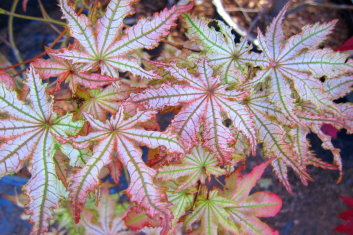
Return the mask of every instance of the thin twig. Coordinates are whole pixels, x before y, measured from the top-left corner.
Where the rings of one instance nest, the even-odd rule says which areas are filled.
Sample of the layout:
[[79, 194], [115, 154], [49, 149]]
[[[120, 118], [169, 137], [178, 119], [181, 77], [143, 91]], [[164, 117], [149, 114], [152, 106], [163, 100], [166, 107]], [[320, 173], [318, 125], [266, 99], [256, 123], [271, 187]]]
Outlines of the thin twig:
[[322, 3], [320, 3], [313, 1], [306, 1], [287, 11], [286, 16], [294, 13], [300, 10], [309, 6], [326, 8], [340, 10], [353, 10], [353, 6], [352, 5], [340, 4]]
[[[11, 15], [9, 16], [8, 25], [9, 42], [10, 42], [12, 50], [17, 61], [17, 62], [21, 63], [23, 60], [20, 54], [16, 44], [15, 42], [13, 30], [13, 23], [14, 15], [13, 15], [16, 10], [16, 8], [18, 4], [19, 0], [14, 0], [14, 1], [11, 7]], [[23, 68], [23, 66], [20, 67]]]
[[323, 3], [319, 3], [314, 1], [307, 1], [303, 4], [307, 4], [307, 5], [320, 7], [333, 9], [348, 10], [353, 10], [353, 6], [352, 5], [340, 4]]
[[248, 28], [247, 33], [247, 34], [251, 33], [251, 32], [259, 20], [263, 17], [266, 12], [268, 12], [268, 8], [266, 5], [262, 10], [251, 23]]
[[[252, 22], [251, 21], [251, 19], [247, 13], [247, 12], [241, 10], [241, 12], [245, 18], [245, 19], [247, 22], [248, 23]], [[235, 4], [240, 8], [241, 8], [241, 6], [238, 2], [237, 0], [234, 0]]]
[[124, 166], [123, 168], [123, 172], [125, 177], [128, 184], [130, 184], [130, 183], [131, 179], [130, 181], [130, 176], [126, 168]]
[[[0, 68], [0, 71], [7, 70], [14, 68], [19, 66], [30, 62], [37, 58], [43, 57], [43, 56], [47, 54], [47, 51], [43, 51], [43, 52], [36, 56], [32, 58], [17, 64], [9, 66], [4, 68]], [[52, 48], [65, 34], [67, 30], [65, 28], [58, 36], [49, 46], [49, 48]]]
[[257, 46], [259, 45], [259, 43], [255, 36], [250, 33], [249, 33], [239, 25], [234, 22], [229, 14], [228, 14], [223, 5], [222, 0], [212, 0], [212, 2], [216, 9], [218, 13], [229, 26], [233, 28], [235, 32], [249, 40]]
[[240, 7], [232, 7], [230, 8], [226, 8], [224, 9], [228, 12], [239, 12], [239, 11], [243, 12], [252, 13], [256, 13], [260, 11], [259, 9], [244, 8]]
[[201, 189], [202, 186], [200, 181], [198, 181], [197, 186], [197, 192], [194, 198], [192, 205], [192, 210], [194, 210], [196, 205], [197, 200], [200, 193]]
[[201, 51], [199, 50], [198, 50], [190, 48], [184, 47], [183, 45], [179, 44], [163, 39], [160, 41], [176, 48], [180, 50], [185, 49], [195, 52], [199, 53]]
[[11, 45], [9, 41], [7, 40], [6, 39], [4, 36], [0, 36], [0, 41], [1, 41], [7, 46], [10, 48], [11, 48]]
[[57, 24], [58, 25], [65, 26], [68, 25], [64, 22], [51, 19], [46, 19], [38, 17], [23, 15], [12, 12], [10, 12], [1, 8], [0, 9], [0, 14], [7, 15], [14, 17], [30, 20], [40, 21], [44, 22]]
[[[46, 19], [49, 20], [53, 20], [49, 15], [46, 10], [41, 0], [37, 0], [41, 11], [42, 16]], [[50, 22], [48, 22], [51, 28], [59, 34], [60, 34], [61, 31], [52, 23]]]

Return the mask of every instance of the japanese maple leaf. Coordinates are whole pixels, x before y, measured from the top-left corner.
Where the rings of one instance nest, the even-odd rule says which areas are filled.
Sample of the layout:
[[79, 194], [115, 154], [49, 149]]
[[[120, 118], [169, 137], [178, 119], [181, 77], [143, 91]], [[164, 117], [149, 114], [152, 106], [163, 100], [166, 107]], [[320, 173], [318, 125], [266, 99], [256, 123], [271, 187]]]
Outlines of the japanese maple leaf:
[[345, 197], [341, 195], [339, 195], [340, 197], [349, 208], [349, 209], [339, 214], [339, 217], [344, 220], [345, 220], [345, 223], [343, 223], [337, 226], [334, 230], [334, 232], [338, 232], [345, 233], [348, 235], [349, 235], [353, 234], [353, 199], [351, 198]]
[[168, 202], [169, 200], [172, 204], [173, 205], [169, 208], [172, 212], [174, 217], [172, 223], [172, 228], [177, 231], [177, 226], [180, 218], [185, 215], [186, 211], [190, 209], [192, 207], [195, 197], [196, 188], [192, 187], [178, 192], [176, 191], [181, 188], [179, 184], [177, 182], [173, 181], [168, 181], [167, 185], [168, 189], [166, 192], [168, 197]]
[[215, 155], [208, 152], [204, 150], [201, 146], [196, 146], [198, 147], [193, 148], [190, 154], [187, 154], [185, 158], [181, 164], [174, 164], [160, 168], [158, 171], [158, 177], [165, 181], [175, 179], [182, 177], [184, 178], [179, 186], [175, 191], [177, 192], [182, 191], [195, 185], [199, 181], [205, 185], [206, 179], [210, 179], [211, 175], [218, 176], [226, 174], [226, 169], [221, 169], [218, 165], [219, 163]]
[[178, 18], [180, 14], [189, 10], [192, 8], [192, 4], [180, 6], [175, 6], [168, 10], [166, 9], [159, 14], [155, 14], [151, 20], [143, 19], [139, 20], [136, 25], [125, 30], [123, 34], [121, 32], [124, 25], [123, 20], [126, 16], [133, 13], [131, 5], [135, 0], [112, 0], [108, 5], [105, 15], [95, 23], [91, 22], [85, 15], [78, 16], [72, 8], [67, 4], [67, 0], [60, 0], [60, 4], [63, 14], [67, 21], [72, 35], [82, 46], [82, 50], [67, 50], [64, 52], [55, 53], [56, 56], [71, 60], [74, 63], [82, 63], [86, 65], [82, 70], [86, 71], [90, 69], [99, 67], [102, 74], [106, 74], [113, 77], [119, 77], [118, 71], [128, 71], [132, 73], [149, 79], [159, 77], [152, 71], [147, 71], [142, 68], [137, 60], [130, 55], [133, 51], [144, 48], [149, 49], [156, 47], [161, 39], [168, 34], [170, 28], [174, 25], [174, 21]]
[[84, 167], [87, 161], [90, 157], [92, 154], [90, 150], [88, 149], [76, 149], [70, 144], [63, 144], [59, 146], [60, 150], [64, 155], [68, 156], [69, 160], [69, 165], [72, 167]]
[[106, 120], [107, 113], [114, 114], [118, 111], [118, 102], [122, 102], [129, 97], [130, 92], [137, 90], [132, 88], [131, 88], [126, 85], [122, 84], [118, 86], [111, 85], [103, 89], [87, 90], [81, 91], [77, 91], [77, 96], [81, 98], [85, 99], [79, 111], [91, 114], [95, 118], [101, 120]]
[[217, 190], [213, 190], [207, 193], [204, 191], [197, 199], [195, 208], [191, 214], [186, 217], [185, 221], [185, 225], [189, 231], [192, 225], [201, 220], [200, 226], [192, 231], [196, 234], [225, 234], [229, 232], [233, 234], [278, 234], [278, 232], [259, 220], [258, 217], [268, 217], [275, 216], [281, 208], [282, 204], [282, 199], [275, 194], [267, 192], [257, 192], [249, 195], [251, 190], [262, 175], [269, 162], [260, 164], [256, 167], [247, 175], [241, 175], [238, 170], [226, 179], [226, 187], [223, 191]]
[[148, 227], [153, 228], [160, 227], [161, 222], [160, 218], [156, 217], [150, 218], [152, 217], [147, 216], [138, 206], [131, 206], [127, 209], [127, 213], [126, 215], [123, 219], [127, 227], [134, 231], [140, 231], [144, 228]]
[[166, 133], [151, 131], [147, 131], [137, 125], [152, 118], [155, 112], [143, 112], [139, 111], [136, 115], [124, 121], [124, 110], [121, 106], [115, 115], [105, 122], [98, 121], [88, 114], [84, 114], [90, 125], [95, 131], [90, 133], [86, 136], [77, 137], [74, 141], [74, 146], [80, 148], [86, 147], [93, 142], [96, 143], [93, 150], [93, 154], [86, 164], [86, 166], [73, 176], [73, 182], [70, 188], [71, 192], [72, 204], [74, 208], [75, 220], [79, 220], [82, 207], [85, 201], [85, 197], [99, 185], [99, 173], [101, 169], [112, 161], [112, 158], [118, 159], [127, 169], [130, 176], [130, 185], [126, 192], [129, 196], [131, 201], [137, 203], [139, 207], [145, 209], [146, 213], [151, 217], [160, 217], [163, 222], [163, 234], [165, 234], [171, 223], [172, 216], [169, 210], [165, 195], [152, 181], [156, 171], [146, 166], [142, 159], [142, 151], [139, 145], [142, 144], [150, 148], [156, 148], [164, 145], [168, 152], [183, 153], [182, 146], [177, 142], [175, 137]]
[[56, 140], [54, 136], [59, 136], [66, 137], [70, 135], [75, 135], [81, 128], [84, 122], [71, 120], [72, 115], [67, 115], [60, 117], [52, 111], [52, 105], [45, 93], [45, 85], [43, 85], [38, 75], [31, 66], [27, 75], [27, 84], [30, 89], [27, 105], [25, 102], [17, 100], [17, 94], [6, 89], [4, 84], [1, 84], [0, 93], [0, 108], [2, 112], [6, 112], [6, 118], [0, 121], [0, 137], [2, 141], [0, 148], [0, 176], [14, 173], [21, 169], [28, 160], [31, 165], [29, 169], [32, 176], [25, 188], [26, 193], [30, 198], [29, 207], [27, 211], [30, 215], [30, 221], [34, 224], [32, 228], [31, 234], [43, 234], [47, 231], [52, 214], [51, 209], [57, 207], [59, 199], [61, 194], [62, 184], [58, 179], [55, 167], [54, 155], [56, 151]]
[[[332, 100], [336, 100], [349, 94], [353, 90], [352, 85], [353, 87], [353, 76], [341, 76], [341, 77], [334, 79], [326, 79], [324, 83], [324, 90], [329, 93]], [[346, 125], [343, 127], [347, 129], [348, 133], [352, 134], [353, 132], [353, 114], [352, 109], [353, 111], [353, 107], [352, 103], [348, 102], [346, 103], [340, 103], [336, 104], [338, 108], [343, 114], [340, 121], [343, 121]], [[338, 128], [335, 128], [334, 125], [329, 125], [331, 129], [331, 130], [335, 135], [338, 131]], [[335, 137], [333, 136], [331, 135], [331, 137]]]
[[0, 79], [1, 83], [5, 86], [6, 89], [11, 90], [12, 90], [12, 91], [17, 89], [17, 85], [16, 85], [14, 77], [13, 77], [9, 74], [3, 71], [0, 71]]
[[[125, 225], [123, 219], [122, 221], [121, 213], [116, 213], [118, 207], [117, 202], [114, 198], [113, 195], [109, 195], [109, 191], [107, 188], [103, 188], [102, 192], [102, 196], [99, 201], [96, 212], [98, 216], [95, 216], [94, 212], [87, 209], [83, 210], [82, 219], [80, 223], [85, 229], [85, 234], [90, 235], [109, 235], [124, 234], [128, 235], [133, 233], [126, 231], [129, 229]], [[95, 217], [99, 218], [95, 220]], [[117, 211], [119, 212], [120, 207]]]
[[268, 161], [257, 166], [249, 173], [245, 175], [242, 175], [239, 170], [234, 173], [225, 180], [225, 182], [227, 189], [223, 191], [223, 196], [235, 202], [236, 206], [225, 209], [231, 215], [231, 221], [234, 222], [239, 230], [239, 234], [279, 234], [278, 231], [273, 229], [257, 218], [260, 217], [271, 217], [276, 215], [280, 210], [282, 206], [282, 201], [280, 197], [273, 193], [261, 191], [250, 194], [252, 189], [261, 178], [264, 171], [270, 162]]
[[339, 120], [312, 112], [299, 112], [298, 116], [303, 126], [290, 127], [287, 123], [290, 123], [280, 109], [266, 99], [266, 95], [262, 92], [257, 94], [252, 94], [248, 100], [247, 104], [253, 115], [257, 132], [257, 136], [258, 142], [263, 144], [264, 155], [268, 158], [276, 158], [271, 162], [274, 172], [289, 192], [291, 192], [291, 187], [288, 180], [287, 171], [287, 167], [291, 167], [305, 185], [308, 180], [312, 180], [306, 169], [308, 165], [313, 165], [319, 167], [330, 169], [337, 169], [337, 167], [323, 162], [314, 155], [310, 149], [310, 145], [309, 140], [305, 137], [312, 131], [318, 133], [320, 138], [325, 142], [325, 148], [333, 152], [336, 165], [341, 166], [339, 154], [336, 149], [329, 145], [329, 140], [318, 131], [319, 126], [325, 123], [338, 124]]
[[[246, 77], [241, 73], [247, 71], [246, 63], [253, 62], [248, 57], [249, 49], [247, 42], [244, 38], [238, 44], [234, 44], [235, 36], [231, 33], [232, 29], [220, 21], [216, 21], [203, 18], [199, 18], [188, 14], [184, 14], [184, 20], [186, 23], [188, 30], [187, 36], [191, 40], [201, 44], [202, 53], [208, 58], [209, 62], [220, 70], [222, 79], [227, 83], [233, 82], [240, 84], [244, 82]], [[209, 26], [212, 23], [216, 23], [219, 28], [219, 31]]]
[[[167, 188], [166, 193], [168, 197], [168, 201], [172, 204], [169, 208], [173, 215], [172, 225], [169, 231], [169, 234], [182, 234], [182, 231], [179, 225], [183, 223], [179, 223], [179, 219], [184, 216], [187, 210], [191, 209], [194, 201], [195, 196], [196, 188], [193, 187], [189, 189], [182, 191], [178, 192], [174, 191], [180, 186], [177, 182], [173, 181], [169, 181], [161, 185], [165, 188]], [[147, 233], [148, 228], [156, 228], [156, 230], [160, 230], [161, 221], [157, 217], [151, 218], [149, 217], [134, 206], [135, 207], [131, 207], [127, 210], [127, 214], [124, 218], [125, 224], [131, 229], [135, 231], [142, 231]]]
[[77, 89], [78, 83], [88, 88], [96, 89], [102, 86], [110, 84], [118, 80], [115, 78], [95, 73], [82, 72], [81, 69], [82, 65], [77, 64], [73, 64], [72, 62], [57, 57], [53, 57], [53, 59], [43, 60], [45, 59], [39, 59], [33, 62], [32, 64], [35, 68], [42, 79], [48, 79], [52, 77], [57, 77], [56, 83], [56, 87], [53, 93], [61, 89], [61, 83], [65, 82], [69, 84], [69, 88], [75, 93]]
[[260, 82], [264, 82], [268, 77], [268, 92], [270, 101], [280, 108], [286, 117], [296, 123], [300, 122], [295, 112], [296, 106], [294, 97], [298, 97], [301, 100], [308, 101], [315, 105], [317, 110], [321, 112], [327, 111], [337, 115], [342, 115], [338, 108], [332, 101], [328, 93], [324, 91], [322, 82], [318, 78], [325, 76], [331, 79], [345, 74], [345, 73], [353, 71], [353, 63], [350, 61], [346, 63], [347, 54], [337, 53], [329, 49], [316, 49], [332, 30], [336, 21], [323, 24], [316, 24], [304, 27], [302, 33], [285, 40], [282, 27], [282, 21], [288, 6], [281, 11], [268, 28], [265, 37], [260, 31], [258, 35], [259, 43], [259, 48], [263, 52], [260, 54], [253, 53], [249, 56], [249, 60], [256, 61], [254, 64], [262, 67], [262, 70], [257, 72], [256, 76], [247, 82], [250, 87]]
[[201, 221], [199, 229], [193, 230], [194, 234], [208, 234], [206, 235], [220, 234], [217, 232], [221, 230], [234, 234], [238, 234], [238, 229], [234, 223], [230, 220], [231, 216], [226, 209], [232, 207], [236, 205], [234, 201], [230, 200], [219, 195], [219, 191], [215, 190], [208, 193], [204, 192], [198, 196], [195, 206], [195, 208], [191, 214], [186, 217], [184, 224], [186, 226], [187, 230], [191, 230], [193, 224], [199, 221]]
[[[165, 64], [160, 63], [160, 65], [178, 80], [187, 82], [187, 85], [175, 85], [163, 84], [159, 89], [147, 89], [143, 92], [132, 96], [131, 100], [139, 103], [148, 109], [160, 109], [166, 106], [183, 104], [183, 108], [174, 118], [169, 128], [172, 132], [177, 133], [182, 143], [188, 151], [199, 142], [197, 136], [202, 123], [204, 126], [202, 135], [203, 141], [203, 146], [216, 154], [221, 164], [226, 164], [231, 161], [234, 150], [228, 146], [235, 143], [234, 132], [230, 129], [234, 129], [243, 133], [250, 142], [253, 150], [255, 149], [256, 143], [254, 123], [248, 109], [243, 105], [240, 102], [246, 98], [247, 92], [226, 89], [227, 87], [221, 83], [219, 76], [213, 74], [213, 70], [204, 58], [197, 63], [199, 75], [197, 76], [189, 73], [186, 68], [178, 68], [175, 63]], [[228, 117], [232, 122], [232, 128], [227, 128], [222, 122]]]

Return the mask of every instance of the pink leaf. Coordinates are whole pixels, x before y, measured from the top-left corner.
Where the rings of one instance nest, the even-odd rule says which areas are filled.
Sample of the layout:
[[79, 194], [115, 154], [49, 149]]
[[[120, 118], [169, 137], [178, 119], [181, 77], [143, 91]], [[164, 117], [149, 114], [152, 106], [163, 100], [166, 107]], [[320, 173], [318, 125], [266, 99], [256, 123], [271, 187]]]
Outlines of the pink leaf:
[[8, 90], [12, 90], [13, 91], [17, 89], [16, 83], [15, 82], [14, 77], [13, 77], [7, 73], [3, 71], [0, 71], [0, 82], [3, 83]]
[[337, 133], [340, 131], [331, 125], [329, 124], [323, 124], [321, 127], [321, 131], [325, 134], [331, 136], [332, 138], [336, 138], [337, 137]]

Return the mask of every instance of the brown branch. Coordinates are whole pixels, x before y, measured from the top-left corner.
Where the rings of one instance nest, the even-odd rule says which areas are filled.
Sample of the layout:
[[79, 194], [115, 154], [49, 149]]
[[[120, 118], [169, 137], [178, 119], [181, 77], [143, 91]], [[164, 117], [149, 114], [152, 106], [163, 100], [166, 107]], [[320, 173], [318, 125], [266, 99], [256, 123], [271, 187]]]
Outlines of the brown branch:
[[352, 5], [340, 4], [324, 3], [320, 3], [313, 1], [306, 1], [287, 11], [286, 16], [294, 13], [302, 9], [310, 6], [317, 7], [333, 9], [338, 10], [353, 10], [353, 6]]
[[[9, 66], [4, 68], [0, 68], [0, 71], [7, 70], [20, 66], [27, 63], [31, 62], [35, 59], [42, 57], [47, 54], [47, 52], [46, 50], [44, 51], [38, 55], [32, 58], [17, 64]], [[48, 48], [52, 48], [65, 34], [67, 30], [68, 29], [64, 29], [58, 36], [49, 46]]]
[[183, 45], [176, 43], [175, 43], [164, 39], [160, 41], [176, 48], [180, 50], [185, 49], [195, 52], [200, 53], [198, 52], [202, 52], [200, 50], [189, 48], [183, 46]]

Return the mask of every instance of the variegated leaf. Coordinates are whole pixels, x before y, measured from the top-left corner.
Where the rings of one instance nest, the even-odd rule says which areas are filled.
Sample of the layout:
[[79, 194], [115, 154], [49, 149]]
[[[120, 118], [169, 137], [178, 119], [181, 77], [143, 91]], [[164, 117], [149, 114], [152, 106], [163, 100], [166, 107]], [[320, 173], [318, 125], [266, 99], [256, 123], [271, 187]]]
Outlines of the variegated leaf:
[[195, 189], [193, 189], [193, 188], [182, 191], [176, 193], [176, 190], [181, 187], [176, 182], [170, 181], [169, 181], [167, 193], [168, 199], [172, 204], [170, 208], [171, 212], [172, 211], [174, 218], [173, 217], [172, 227], [174, 231], [176, 226], [177, 227], [178, 222], [181, 217], [185, 215], [186, 211], [191, 208], [192, 205], [195, 197], [194, 194]]
[[107, 113], [111, 114], [115, 114], [118, 109], [118, 102], [123, 102], [129, 97], [129, 93], [137, 90], [124, 85], [117, 86], [111, 85], [103, 89], [83, 91], [77, 91], [77, 95], [85, 100], [80, 108], [80, 112], [85, 112], [90, 114], [97, 119], [102, 120], [106, 120], [107, 116]]
[[16, 90], [17, 88], [17, 87], [14, 77], [4, 71], [0, 71], [0, 82], [9, 90]]
[[119, 210], [123, 211], [119, 207], [115, 198], [116, 195], [110, 195], [108, 188], [103, 188], [102, 191], [102, 197], [101, 197], [97, 207], [96, 213], [87, 209], [83, 211], [82, 219], [80, 223], [85, 229], [85, 234], [90, 235], [111, 235], [115, 234], [128, 235], [133, 233], [129, 232], [122, 219], [122, 214]]
[[[251, 115], [246, 106], [239, 103], [247, 97], [247, 92], [235, 91], [229, 91], [225, 85], [221, 84], [219, 76], [213, 76], [213, 70], [204, 58], [197, 62], [198, 68], [199, 76], [192, 75], [184, 68], [179, 68], [175, 63], [167, 64], [158, 64], [173, 75], [176, 79], [190, 83], [186, 86], [178, 85], [169, 85], [165, 84], [157, 89], [147, 89], [143, 92], [132, 96], [131, 100], [139, 103], [148, 108], [162, 108], [168, 105], [178, 105], [183, 104], [183, 108], [174, 118], [169, 128], [172, 132], [177, 133], [182, 143], [188, 151], [198, 143], [197, 135], [200, 131], [200, 126], [203, 122], [205, 127], [202, 134], [203, 146], [215, 153], [221, 164], [228, 164], [232, 159], [232, 154], [235, 150], [228, 146], [234, 143], [234, 133], [230, 132], [233, 129], [244, 134], [249, 141], [253, 152], [256, 145], [256, 140], [253, 120]], [[231, 128], [226, 127], [222, 122], [228, 117], [232, 122]]]
[[313, 166], [329, 169], [337, 169], [337, 168], [330, 164], [324, 162], [315, 156], [314, 152], [310, 149], [310, 145], [309, 141], [306, 136], [311, 132], [308, 128], [298, 127], [290, 130], [288, 137], [289, 140], [293, 146], [301, 163], [301, 164], [308, 165], [315, 165]]
[[352, 92], [353, 80], [353, 76], [343, 76], [338, 78], [332, 79], [327, 79], [324, 83], [324, 88], [325, 92], [329, 93], [332, 100], [333, 99], [337, 99], [342, 97], [346, 95], [350, 92]]
[[320, 78], [318, 77], [326, 76], [330, 78], [340, 76], [353, 71], [353, 60], [346, 62], [348, 55], [343, 53], [335, 52], [330, 49], [320, 49], [322, 50], [309, 51], [305, 53], [301, 53], [300, 56], [295, 57], [289, 60], [288, 59], [280, 63], [282, 66], [289, 69], [312, 73], [315, 77]]
[[331, 151], [333, 155], [333, 162], [335, 166], [337, 166], [338, 169], [340, 174], [339, 178], [337, 182], [339, 182], [341, 181], [343, 172], [342, 171], [343, 168], [342, 161], [340, 154], [340, 149], [333, 146], [333, 144], [331, 140], [332, 139], [331, 136], [326, 135], [321, 131], [320, 126], [316, 125], [317, 126], [311, 127], [311, 129], [314, 133], [318, 135], [318, 136], [321, 140], [323, 142], [321, 146], [325, 149]]
[[71, 167], [84, 167], [84, 165], [85, 165], [92, 154], [88, 149], [76, 149], [70, 144], [63, 144], [59, 147], [61, 151], [64, 154], [69, 157]]
[[332, 30], [336, 21], [323, 24], [317, 24], [310, 26], [305, 26], [302, 33], [285, 40], [282, 27], [282, 23], [287, 7], [285, 7], [273, 21], [267, 30], [265, 36], [259, 31], [259, 48], [263, 52], [260, 54], [252, 53], [248, 56], [255, 64], [263, 69], [247, 82], [247, 86], [253, 86], [258, 83], [265, 82], [269, 79], [269, 100], [274, 103], [289, 120], [299, 125], [303, 125], [295, 112], [298, 101], [308, 101], [315, 105], [318, 111], [322, 114], [328, 112], [338, 116], [342, 115], [336, 105], [332, 102], [332, 98], [325, 90], [322, 83], [318, 78], [323, 76], [327, 76], [327, 80], [335, 79], [334, 77], [341, 76], [353, 71], [353, 66], [351, 61], [346, 62], [347, 55], [342, 53], [334, 52], [328, 49], [316, 49], [319, 45], [327, 36]]
[[267, 192], [258, 192], [250, 194], [251, 191], [261, 177], [264, 171], [270, 162], [268, 161], [255, 167], [249, 174], [241, 175], [240, 168], [230, 176], [225, 179], [224, 191], [213, 190], [209, 192], [202, 191], [200, 196], [198, 195], [195, 207], [191, 214], [186, 217], [184, 224], [189, 231], [192, 227], [195, 234], [255, 234], [280, 234], [257, 218], [260, 217], [268, 217], [275, 216], [280, 210], [282, 206], [282, 201], [280, 197], [275, 194]]
[[82, 47], [81, 51], [77, 49], [72, 50], [68, 49], [63, 52], [58, 52], [53, 55], [70, 60], [74, 63], [82, 63], [86, 65], [82, 70], [86, 71], [90, 69], [95, 69], [99, 66], [101, 73], [114, 77], [119, 77], [118, 71], [128, 71], [136, 75], [149, 79], [158, 78], [157, 74], [152, 71], [146, 71], [139, 65], [141, 64], [128, 54], [141, 48], [152, 49], [156, 47], [161, 39], [169, 33], [169, 29], [174, 25], [174, 21], [184, 12], [188, 11], [192, 8], [192, 4], [176, 6], [168, 10], [167, 9], [156, 15], [150, 20], [144, 19], [140, 20], [136, 25], [125, 30], [122, 37], [121, 32], [123, 25], [123, 18], [132, 13], [130, 6], [135, 0], [112, 0], [108, 5], [104, 16], [98, 20], [97, 25], [89, 21], [87, 17], [83, 15], [78, 16], [72, 8], [67, 4], [67, 0], [60, 0], [60, 5], [65, 18], [68, 22], [72, 36], [78, 41]]
[[[248, 104], [254, 115], [258, 128], [259, 142], [263, 143], [265, 157], [275, 157], [276, 159], [272, 161], [274, 171], [286, 188], [290, 191], [290, 184], [287, 178], [287, 167], [293, 168], [304, 184], [311, 179], [306, 170], [306, 166], [311, 165], [327, 169], [338, 169], [338, 167], [324, 162], [315, 156], [310, 149], [310, 145], [309, 141], [306, 137], [312, 129], [318, 130], [324, 124], [330, 124], [340, 129], [346, 126], [345, 121], [330, 114], [325, 115], [321, 114], [315, 110], [315, 106], [304, 104], [305, 110], [297, 111], [299, 120], [305, 125], [291, 127], [286, 124], [287, 121], [281, 111], [272, 104], [266, 101], [266, 96], [263, 94], [251, 95], [251, 98]], [[334, 150], [337, 165], [339, 162], [339, 156], [336, 151], [330, 145], [328, 149]]]
[[[236, 44], [234, 42], [234, 37], [231, 32], [231, 28], [220, 21], [213, 21], [203, 18], [198, 18], [184, 13], [184, 20], [188, 28], [187, 36], [191, 40], [201, 44], [202, 52], [207, 55], [210, 63], [220, 69], [222, 75], [222, 79], [227, 83], [234, 82], [240, 84], [245, 81], [245, 77], [242, 73], [246, 68], [246, 64], [252, 62], [247, 56], [249, 49], [246, 39], [242, 39], [240, 43]], [[208, 25], [215, 22], [220, 29], [217, 31]]]
[[250, 192], [262, 175], [269, 163], [268, 161], [257, 166], [247, 175], [241, 175], [239, 170], [226, 179], [226, 184], [229, 188], [223, 192], [223, 196], [233, 201], [237, 206], [227, 208], [226, 211], [230, 214], [232, 222], [236, 225], [239, 230], [238, 234], [247, 234], [251, 235], [266, 234], [279, 234], [279, 233], [256, 217], [271, 217], [276, 215], [280, 210], [282, 206], [282, 200], [278, 195], [268, 192], [256, 192], [250, 195]]
[[151, 118], [154, 112], [139, 112], [134, 116], [124, 121], [123, 107], [120, 107], [115, 115], [105, 122], [94, 119], [90, 114], [84, 115], [92, 127], [95, 131], [86, 136], [80, 136], [75, 139], [77, 146], [85, 147], [85, 143], [89, 145], [93, 139], [97, 142], [94, 148], [92, 157], [90, 158], [85, 167], [73, 176], [73, 183], [70, 188], [75, 212], [76, 221], [79, 220], [81, 210], [86, 197], [90, 191], [92, 191], [98, 186], [99, 182], [98, 176], [101, 169], [112, 161], [112, 158], [117, 158], [126, 167], [130, 177], [130, 185], [127, 192], [130, 197], [131, 201], [135, 202], [142, 208], [144, 208], [147, 214], [152, 217], [156, 216], [160, 217], [163, 222], [163, 233], [165, 234], [171, 225], [172, 216], [170, 212], [167, 208], [168, 204], [165, 196], [162, 192], [153, 182], [155, 171], [147, 166], [142, 160], [142, 152], [138, 144], [145, 145], [150, 148], [156, 148], [164, 145], [168, 152], [183, 153], [182, 146], [176, 141], [174, 136], [164, 133], [152, 131], [147, 131], [137, 126], [138, 124], [146, 121]]
[[338, 107], [341, 111], [346, 116], [342, 121], [346, 124], [345, 128], [346, 126], [347, 131], [349, 134], [353, 134], [353, 119], [352, 115], [353, 111], [353, 105], [350, 103], [342, 103], [344, 104], [339, 104]]
[[[275, 169], [274, 167], [275, 172], [288, 191], [292, 192], [287, 177], [287, 172], [286, 167], [291, 167], [300, 177], [303, 183], [306, 184], [308, 180], [312, 180], [308, 173], [306, 171], [306, 165], [302, 163], [288, 140], [286, 140], [287, 133], [280, 124], [276, 123], [266, 112], [267, 108], [273, 106], [269, 102], [265, 110], [262, 106], [266, 100], [257, 98], [259, 99], [250, 100], [248, 104], [250, 109], [253, 113], [256, 125], [258, 141], [259, 143], [263, 143], [264, 152], [265, 156], [269, 158], [273, 157], [277, 159], [271, 163], [276, 165]], [[260, 102], [259, 106], [256, 102]], [[278, 109], [277, 111], [279, 114], [280, 112]], [[275, 110], [274, 106], [272, 110]]]
[[61, 89], [61, 83], [65, 82], [69, 84], [69, 88], [74, 92], [76, 92], [78, 84], [80, 84], [86, 87], [91, 89], [95, 89], [102, 86], [110, 84], [118, 80], [115, 78], [94, 73], [82, 72], [81, 69], [82, 65], [74, 64], [66, 60], [54, 57], [54, 59], [50, 60], [39, 59], [32, 63], [38, 73], [42, 79], [48, 79], [52, 77], [57, 77], [56, 84], [55, 92]]
[[184, 224], [187, 228], [187, 230], [191, 230], [193, 224], [201, 220], [200, 227], [193, 231], [196, 234], [205, 234], [209, 235], [218, 234], [218, 231], [223, 230], [235, 234], [239, 233], [237, 226], [230, 220], [231, 216], [229, 212], [226, 209], [230, 207], [235, 207], [236, 203], [232, 200], [231, 200], [219, 195], [219, 193], [216, 189], [208, 193], [203, 192], [201, 196], [200, 194], [198, 197], [195, 208], [191, 214], [186, 217]]
[[221, 169], [218, 165], [219, 163], [214, 155], [204, 150], [201, 146], [196, 146], [198, 147], [193, 148], [190, 154], [187, 154], [185, 158], [181, 164], [177, 164], [163, 167], [158, 170], [158, 177], [165, 181], [173, 179], [177, 179], [183, 176], [183, 179], [179, 185], [175, 190], [176, 192], [183, 191], [192, 187], [199, 181], [205, 185], [206, 179], [210, 179], [211, 175], [218, 176], [226, 174], [225, 169]]
[[49, 221], [52, 217], [52, 213], [51, 209], [57, 207], [60, 195], [62, 195], [62, 185], [58, 178], [55, 169], [54, 155], [56, 150], [55, 146], [56, 142], [55, 136], [60, 136], [65, 137], [69, 135], [76, 135], [81, 128], [84, 122], [71, 120], [72, 115], [66, 115], [62, 117], [58, 117], [52, 110], [51, 105], [44, 91], [45, 87], [41, 82], [33, 67], [30, 67], [27, 77], [27, 84], [30, 89], [29, 99], [30, 105], [16, 99], [17, 95], [14, 91], [8, 91], [3, 84], [0, 89], [0, 106], [2, 112], [8, 112], [9, 118], [0, 121], [0, 137], [4, 142], [0, 148], [0, 174], [1, 176], [19, 171], [28, 158], [31, 164], [30, 172], [32, 176], [25, 188], [27, 194], [30, 198], [29, 208], [27, 212], [31, 214], [30, 221], [34, 224], [32, 230], [31, 234], [44, 234], [48, 229]]

